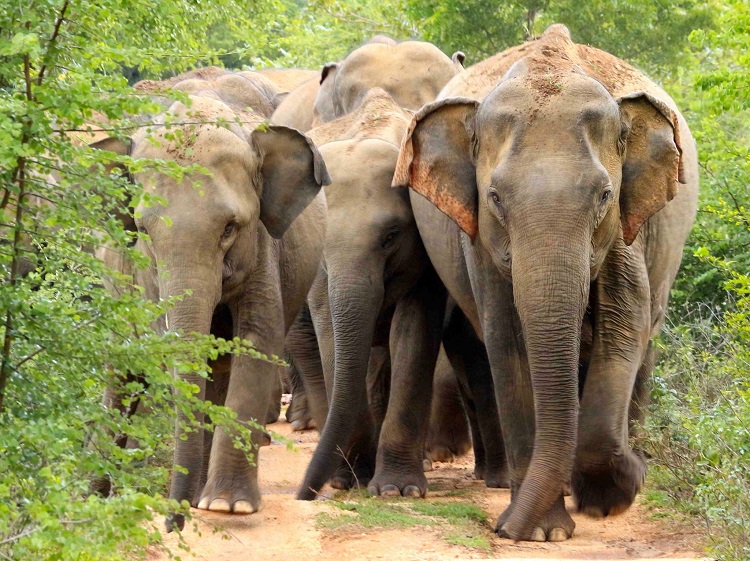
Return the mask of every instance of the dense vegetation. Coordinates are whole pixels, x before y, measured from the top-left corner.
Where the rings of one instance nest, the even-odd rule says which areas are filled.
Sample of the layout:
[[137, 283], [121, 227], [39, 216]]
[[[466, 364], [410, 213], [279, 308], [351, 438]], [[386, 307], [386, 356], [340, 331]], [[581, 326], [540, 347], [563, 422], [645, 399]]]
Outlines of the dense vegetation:
[[[661, 341], [663, 359], [656, 373], [646, 446], [652, 457], [649, 498], [662, 506], [671, 505], [704, 523], [709, 546], [721, 559], [750, 559], [750, 154], [750, 8], [746, 1], [648, 0], [644, 1], [494, 0], [270, 0], [251, 4], [230, 0], [191, 2], [103, 0], [3, 0], [0, 28], [0, 342], [0, 558], [88, 560], [144, 555], [144, 545], [157, 542], [159, 514], [179, 507], [164, 499], [174, 407], [189, 411], [199, 407], [191, 387], [177, 385], [170, 371], [192, 369], [205, 373], [205, 357], [221, 352], [254, 352], [246, 343], [156, 334], [152, 324], [170, 303], [151, 304], [122, 276], [116, 276], [91, 255], [91, 249], [107, 242], [143, 265], [130, 247], [132, 236], [114, 216], [125, 200], [146, 196], [117, 173], [118, 165], [155, 166], [177, 176], [187, 171], [161, 162], [135, 162], [86, 149], [87, 126], [97, 121], [117, 135], [159, 108], [127, 87], [128, 78], [168, 76], [194, 66], [217, 62], [229, 67], [292, 66], [313, 68], [339, 58], [374, 34], [385, 33], [400, 39], [419, 37], [435, 42], [445, 51], [464, 50], [469, 64], [532, 36], [554, 20], [567, 24], [578, 42], [588, 42], [634, 62], [662, 82], [683, 109], [698, 142], [702, 171], [701, 209], [673, 295], [668, 326]], [[102, 407], [103, 387], [118, 382], [126, 396], [124, 413]], [[224, 409], [207, 406], [214, 421], [236, 430], [238, 446], [247, 446], [246, 433]], [[109, 477], [113, 484], [109, 499], [89, 494], [90, 474]], [[151, 407], [153, 415], [129, 418], [126, 408], [137, 400]], [[110, 436], [137, 438], [140, 448], [121, 450]], [[103, 278], [122, 289], [118, 298], [103, 288]], [[144, 373], [144, 381], [133, 381], [130, 372]]]

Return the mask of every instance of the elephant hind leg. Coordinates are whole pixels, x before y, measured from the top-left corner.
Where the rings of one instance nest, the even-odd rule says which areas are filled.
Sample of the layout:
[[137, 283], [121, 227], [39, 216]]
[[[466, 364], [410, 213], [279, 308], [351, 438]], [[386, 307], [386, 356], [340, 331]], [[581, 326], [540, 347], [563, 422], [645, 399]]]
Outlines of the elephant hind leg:
[[634, 386], [629, 409], [629, 436], [637, 441], [640, 436], [640, 429], [643, 423], [649, 402], [651, 374], [658, 358], [658, 352], [652, 341], [649, 342], [644, 359], [636, 375]]
[[454, 372], [443, 350], [440, 351], [435, 372], [433, 391], [433, 398], [430, 419], [430, 424], [426, 447], [429, 457], [432, 461], [451, 462], [457, 457], [464, 455], [471, 447], [471, 440], [462, 398], [462, 393]]
[[455, 372], [469, 418], [472, 422], [472, 433], [474, 437], [475, 465], [475, 476], [479, 479], [484, 479], [487, 486], [506, 488], [510, 485], [508, 466], [491, 368], [484, 345], [474, 333], [473, 328], [458, 307], [454, 306], [450, 313], [443, 336], [446, 353]]

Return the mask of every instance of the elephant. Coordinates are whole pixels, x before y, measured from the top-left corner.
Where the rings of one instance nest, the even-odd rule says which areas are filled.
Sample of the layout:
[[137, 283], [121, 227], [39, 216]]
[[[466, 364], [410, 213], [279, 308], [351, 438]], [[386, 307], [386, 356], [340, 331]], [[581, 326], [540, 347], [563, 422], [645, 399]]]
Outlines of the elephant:
[[[288, 126], [303, 132], [309, 131], [313, 126], [313, 110], [322, 81], [328, 74], [331, 68], [336, 66], [340, 63], [328, 63], [321, 72], [314, 72], [305, 80], [297, 84], [283, 99], [270, 119], [272, 123]], [[396, 41], [383, 35], [377, 35], [369, 40], [367, 44], [376, 44], [396, 46]], [[329, 97], [322, 97], [319, 101], [321, 108], [326, 114], [333, 114], [333, 108]], [[261, 70], [260, 72], [272, 77], [269, 70]], [[298, 72], [311, 72], [309, 71], [294, 71]]]
[[302, 84], [319, 77], [319, 72], [315, 70], [290, 68], [267, 68], [261, 69], [254, 72], [246, 71], [242, 71], [238, 73], [239, 75], [252, 74], [259, 74], [267, 78], [274, 83], [279, 92], [283, 94], [288, 93], [292, 91]]
[[678, 271], [683, 247], [696, 215], [698, 181], [696, 149], [688, 127], [671, 97], [628, 63], [596, 48], [574, 43], [565, 25], [551, 25], [540, 38], [498, 54], [468, 69], [445, 86], [438, 100], [417, 112], [402, 145], [393, 185], [408, 189], [418, 229], [434, 268], [488, 350], [510, 467], [512, 501], [497, 521], [497, 534], [516, 540], [564, 540], [571, 537], [575, 524], [563, 505], [563, 488], [569, 480], [577, 509], [593, 516], [614, 515], [628, 509], [640, 488], [646, 469], [644, 458], [629, 447], [628, 428], [632, 397], [639, 398], [653, 365], [654, 349], [649, 340], [659, 332], [666, 312], [670, 287]]
[[[222, 72], [211, 72], [209, 80], [191, 75], [185, 80], [174, 79], [171, 88], [189, 92], [191, 104], [175, 101], [151, 128], [151, 136], [142, 128], [127, 141], [111, 138], [97, 143], [94, 147], [139, 158], [167, 160], [183, 165], [198, 164], [208, 169], [211, 175], [187, 175], [181, 183], [154, 171], [135, 172], [135, 177], [147, 191], [165, 199], [167, 206], [136, 204], [133, 215], [139, 233], [137, 247], [151, 259], [152, 267], [135, 271], [135, 280], [153, 299], [183, 296], [166, 314], [165, 327], [186, 333], [218, 334], [250, 340], [263, 354], [281, 356], [286, 334], [302, 307], [319, 265], [326, 228], [325, 200], [321, 187], [330, 181], [324, 161], [309, 137], [295, 130], [278, 125], [257, 126], [271, 115], [275, 93], [264, 80]], [[197, 429], [186, 433], [180, 426], [187, 420], [180, 413], [176, 423], [174, 463], [187, 471], [173, 471], [169, 497], [206, 510], [253, 514], [260, 505], [257, 470], [221, 428], [211, 434]], [[278, 377], [278, 366], [246, 356], [224, 357], [212, 363], [213, 379], [207, 383], [201, 376], [179, 373], [182, 379], [198, 386], [200, 397], [231, 408], [241, 421], [264, 420], [274, 382]], [[115, 252], [106, 250], [101, 257], [114, 265], [127, 266]], [[167, 521], [168, 530], [185, 525], [183, 516], [174, 516]], [[263, 431], [253, 428], [253, 443], [259, 445]], [[175, 129], [181, 132], [187, 143], [177, 144]], [[146, 84], [144, 90], [163, 89], [159, 85]], [[166, 120], [173, 124], [169, 129], [158, 126]], [[193, 413], [199, 421], [203, 414]]]
[[327, 64], [322, 70], [319, 89], [314, 103], [312, 127], [315, 127], [352, 112], [361, 104], [369, 90], [375, 87], [383, 88], [401, 108], [415, 111], [435, 99], [443, 87], [456, 75], [463, 71], [464, 54], [458, 50], [450, 59], [431, 43], [416, 41], [394, 42], [377, 35], [372, 41], [353, 51], [342, 61]]
[[[432, 269], [421, 242], [406, 193], [390, 187], [399, 147], [411, 114], [400, 108], [385, 90], [373, 88], [354, 112], [308, 132], [323, 155], [333, 180], [326, 190], [328, 225], [322, 265], [307, 299], [318, 340], [326, 388], [307, 392], [311, 400], [329, 399], [330, 409], [319, 408], [316, 421], [324, 429], [297, 496], [302, 500], [312, 500], [327, 481], [342, 489], [369, 480], [369, 491], [381, 495], [424, 496], [427, 482], [423, 472], [424, 447], [429, 417], [433, 374], [444, 329], [446, 302], [445, 290]], [[495, 440], [486, 446], [503, 451], [496, 408], [492, 399], [496, 421]], [[387, 403], [378, 395], [386, 379], [390, 386]], [[503, 456], [500, 466], [491, 466], [500, 483], [505, 466]], [[458, 355], [463, 352], [464, 342], [445, 345]], [[340, 470], [342, 453], [348, 457], [347, 470]], [[459, 364], [477, 364], [471, 356]], [[310, 370], [300, 369], [307, 383]], [[367, 403], [375, 403], [371, 413]], [[460, 328], [455, 321], [449, 325]]]

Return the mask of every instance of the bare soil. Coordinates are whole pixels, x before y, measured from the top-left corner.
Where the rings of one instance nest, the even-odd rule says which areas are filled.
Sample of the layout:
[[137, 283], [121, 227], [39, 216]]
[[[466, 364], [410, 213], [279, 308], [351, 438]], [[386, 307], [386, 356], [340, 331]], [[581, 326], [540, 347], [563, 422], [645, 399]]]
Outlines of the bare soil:
[[[386, 560], [520, 559], [576, 559], [580, 560], [647, 559], [694, 559], [703, 557], [697, 533], [689, 526], [668, 518], [656, 518], [643, 504], [635, 504], [626, 514], [610, 519], [594, 520], [575, 513], [568, 505], [577, 526], [573, 538], [564, 543], [514, 543], [492, 534], [494, 521], [510, 501], [509, 490], [489, 489], [472, 477], [473, 461], [471, 453], [453, 463], [435, 463], [433, 471], [427, 474], [430, 484], [428, 500], [469, 502], [481, 508], [488, 516], [487, 523], [475, 522], [479, 527], [472, 531], [486, 537], [489, 547], [471, 547], [449, 544], [445, 537], [457, 528], [439, 525], [402, 527], [365, 527], [353, 523], [332, 530], [321, 523], [321, 513], [328, 513], [328, 520], [344, 512], [336, 506], [336, 501], [348, 499], [347, 493], [325, 488], [320, 499], [312, 502], [296, 501], [294, 496], [317, 442], [317, 432], [293, 433], [283, 419], [268, 428], [294, 440], [296, 451], [289, 450], [280, 441], [260, 450], [260, 475], [263, 500], [261, 512], [251, 515], [224, 515], [195, 510], [193, 524], [186, 526], [184, 537], [191, 550], [188, 554], [176, 548], [178, 541], [174, 533], [166, 538], [166, 544], [185, 561], [213, 561], [310, 559], [323, 561]], [[168, 559], [167, 553], [153, 549], [148, 556], [151, 561]]]

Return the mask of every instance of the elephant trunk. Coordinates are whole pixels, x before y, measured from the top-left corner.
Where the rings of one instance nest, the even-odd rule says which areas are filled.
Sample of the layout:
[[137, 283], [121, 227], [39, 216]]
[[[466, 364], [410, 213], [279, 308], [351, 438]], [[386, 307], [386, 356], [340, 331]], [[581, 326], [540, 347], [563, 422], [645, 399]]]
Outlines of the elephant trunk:
[[[308, 468], [297, 498], [304, 500], [313, 500], [324, 485], [334, 474], [356, 431], [360, 421], [367, 412], [367, 395], [366, 378], [376, 322], [382, 305], [384, 292], [382, 269], [364, 262], [355, 264], [346, 263], [346, 273], [337, 267], [329, 269], [329, 296], [334, 338], [334, 376], [332, 397], [327, 419], [314, 455]], [[357, 276], [353, 278], [352, 270]]]
[[[161, 283], [160, 290], [162, 298], [167, 298], [184, 295], [167, 314], [167, 326], [170, 331], [178, 331], [189, 337], [191, 333], [209, 334], [212, 317], [220, 295], [221, 279], [211, 271], [200, 272], [193, 269], [189, 274], [179, 275], [174, 269], [170, 269], [170, 278]], [[190, 502], [194, 500], [199, 482], [203, 459], [203, 446], [204, 440], [202, 428], [185, 431], [184, 426], [191, 421], [187, 414], [178, 410], [176, 418], [175, 433], [174, 465], [183, 467], [187, 473], [173, 469], [169, 498], [180, 501], [185, 500]], [[195, 373], [175, 372], [181, 380], [196, 385], [199, 389], [195, 399], [205, 400], [206, 379]], [[197, 423], [203, 423], [203, 414], [198, 411], [191, 412]], [[189, 290], [192, 294], [184, 294]]]
[[564, 484], [570, 479], [575, 454], [578, 418], [578, 372], [580, 329], [588, 298], [590, 278], [588, 239], [578, 226], [572, 224], [567, 235], [550, 235], [548, 228], [531, 229], [540, 233], [520, 239], [513, 254], [513, 286], [515, 303], [522, 323], [535, 403], [535, 436], [533, 452], [527, 472], [514, 500], [514, 509], [503, 530], [513, 539], [528, 539], [543, 516], [561, 496]]

